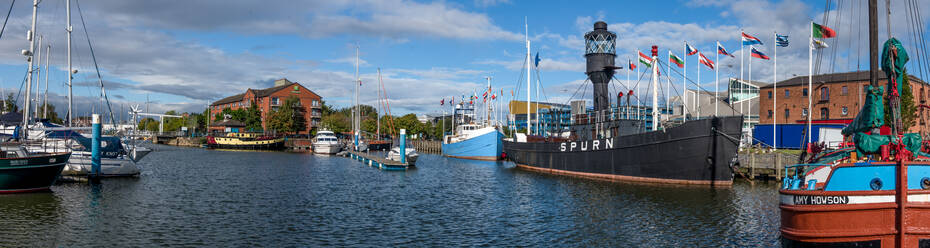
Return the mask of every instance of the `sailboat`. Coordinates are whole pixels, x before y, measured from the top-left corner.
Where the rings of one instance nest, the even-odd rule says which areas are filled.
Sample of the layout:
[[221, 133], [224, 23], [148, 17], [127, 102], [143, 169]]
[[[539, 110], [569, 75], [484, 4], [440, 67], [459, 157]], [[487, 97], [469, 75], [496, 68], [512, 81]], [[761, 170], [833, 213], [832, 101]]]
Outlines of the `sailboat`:
[[[869, 23], [870, 83], [867, 87], [867, 94], [861, 110], [849, 125], [842, 130], [843, 135], [854, 141], [856, 146], [823, 151], [809, 156], [800, 163], [785, 168], [785, 174], [779, 194], [781, 214], [782, 247], [926, 247], [930, 242], [930, 165], [930, 154], [923, 153], [923, 145], [919, 133], [902, 133], [909, 128], [902, 125], [899, 93], [903, 88], [905, 63], [908, 59], [908, 53], [897, 39], [891, 37], [884, 43], [879, 64], [877, 12], [877, 0], [868, 0]], [[823, 35], [822, 27], [811, 21], [811, 46], [819, 31], [819, 38], [829, 38], [833, 35]], [[879, 85], [879, 65], [888, 78], [887, 87]], [[892, 117], [890, 123], [884, 123], [884, 113], [886, 103]], [[883, 133], [884, 126], [891, 133]], [[812, 62], [813, 55], [811, 50], [809, 55]]]
[[[485, 120], [477, 123], [474, 120], [474, 114], [471, 114], [471, 119], [466, 121], [469, 111], [474, 112], [474, 108], [466, 108], [464, 101], [453, 110], [453, 119], [456, 119], [456, 113], [461, 112], [463, 122], [455, 127], [452, 134], [444, 136], [441, 148], [443, 156], [457, 158], [480, 160], [489, 160], [493, 161], [501, 158], [503, 146], [502, 144], [503, 134], [490, 120], [490, 104], [486, 104], [486, 116]], [[488, 92], [491, 88], [490, 77], [488, 77]]]
[[359, 99], [359, 92], [361, 84], [361, 81], [359, 73], [359, 48], [360, 47], [356, 46], [356, 54], [355, 75], [356, 79], [355, 84], [355, 107], [353, 111], [353, 150], [358, 151], [367, 151], [368, 147], [361, 134], [361, 111]]
[[[21, 142], [7, 142], [0, 144], [0, 193], [17, 193], [49, 190], [52, 184], [56, 182], [62, 170], [71, 156], [71, 151], [35, 151], [27, 150], [25, 144], [28, 136], [29, 122], [29, 113], [30, 97], [28, 93], [25, 97], [22, 121], [20, 125], [22, 132], [17, 132], [15, 136]], [[33, 52], [36, 46], [33, 40], [35, 34], [38, 0], [34, 0], [33, 5], [32, 25], [31, 30], [28, 34], [28, 39], [30, 43], [30, 49], [22, 54], [28, 57], [29, 64], [26, 83], [26, 93], [30, 91], [33, 81]]]

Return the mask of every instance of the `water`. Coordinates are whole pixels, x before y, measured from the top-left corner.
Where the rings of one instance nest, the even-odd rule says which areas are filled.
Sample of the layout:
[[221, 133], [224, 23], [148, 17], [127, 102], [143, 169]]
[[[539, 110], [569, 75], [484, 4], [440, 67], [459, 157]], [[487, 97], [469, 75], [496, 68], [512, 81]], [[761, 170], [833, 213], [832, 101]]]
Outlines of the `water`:
[[277, 247], [300, 246], [495, 246], [676, 247], [681, 246], [714, 247], [755, 247], [778, 246], [779, 217], [776, 185], [738, 182], [731, 188], [673, 187], [602, 182], [541, 174], [519, 170], [508, 163], [450, 159], [422, 153], [416, 169], [405, 172], [384, 172], [345, 158], [276, 152], [240, 152], [157, 146], [156, 151], [144, 159], [144, 171], [139, 179], [107, 179], [100, 185], [73, 183], [56, 185], [51, 193], [0, 195], [0, 247], [23, 246], [35, 247], [178, 246], [258, 246]]

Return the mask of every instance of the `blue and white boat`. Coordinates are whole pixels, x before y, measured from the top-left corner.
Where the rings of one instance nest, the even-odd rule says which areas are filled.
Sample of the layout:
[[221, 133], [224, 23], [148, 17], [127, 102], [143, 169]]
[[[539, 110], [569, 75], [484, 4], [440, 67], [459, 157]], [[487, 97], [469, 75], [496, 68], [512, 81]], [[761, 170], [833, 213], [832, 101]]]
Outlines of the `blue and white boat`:
[[448, 157], [479, 160], [497, 160], [501, 158], [503, 148], [502, 143], [503, 133], [493, 126], [483, 126], [475, 124], [464, 124], [456, 127], [455, 132], [451, 135], [446, 135], [443, 140], [442, 149], [442, 154]]

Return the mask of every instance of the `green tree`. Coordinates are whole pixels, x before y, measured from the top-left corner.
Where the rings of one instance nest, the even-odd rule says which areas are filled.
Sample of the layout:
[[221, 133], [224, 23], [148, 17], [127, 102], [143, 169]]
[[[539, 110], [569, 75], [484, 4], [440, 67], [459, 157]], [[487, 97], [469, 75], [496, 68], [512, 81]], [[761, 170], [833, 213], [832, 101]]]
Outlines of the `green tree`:
[[63, 124], [63, 119], [59, 118], [57, 113], [55, 110], [55, 106], [51, 104], [48, 104], [48, 108], [47, 109], [48, 113], [46, 116], [45, 111], [46, 111], [45, 104], [39, 106], [38, 111], [39, 111], [38, 115], [41, 117], [43, 116], [47, 119], [52, 123]]
[[[902, 88], [899, 94], [900, 96], [900, 104], [902, 124], [903, 126], [898, 128], [899, 133], [906, 132], [909, 128], [914, 126], [916, 122], [918, 107], [914, 101], [907, 71], [903, 72], [903, 76]], [[890, 127], [893, 123], [893, 119], [889, 108], [887, 96], [885, 97], [884, 112], [885, 125]]]
[[16, 103], [15, 98], [13, 93], [9, 93], [6, 98], [3, 102], [3, 111], [6, 112], [17, 112], [19, 111], [18, 106]]
[[152, 118], [144, 118], [139, 122], [138, 127], [139, 130], [154, 131], [158, 131], [159, 123], [158, 121]]
[[305, 131], [307, 127], [306, 124], [306, 108], [300, 105], [299, 98], [292, 96], [285, 99], [284, 104], [280, 106], [277, 110], [273, 110], [269, 116], [267, 125], [269, 129], [287, 133]]

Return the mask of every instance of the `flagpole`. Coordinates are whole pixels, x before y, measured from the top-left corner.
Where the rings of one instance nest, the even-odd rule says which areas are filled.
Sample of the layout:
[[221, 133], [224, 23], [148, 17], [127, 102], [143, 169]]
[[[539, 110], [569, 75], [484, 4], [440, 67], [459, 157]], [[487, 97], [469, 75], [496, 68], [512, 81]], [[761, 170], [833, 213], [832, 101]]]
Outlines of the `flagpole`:
[[[717, 102], [719, 95], [719, 65], [714, 67], [715, 71], [715, 92], [714, 94], [715, 98], [713, 102], [715, 107], [715, 112], [714, 116], [716, 117], [718, 114], [718, 102]], [[719, 56], [720, 52], [721, 51], [717, 51], [715, 57], [715, 58], [718, 64], [719, 62]], [[719, 50], [721, 46], [720, 47], [719, 41], [716, 42], [717, 46], [717, 49]]]
[[[639, 106], [638, 108], [639, 102], [638, 96], [637, 98], [634, 98], [635, 101], [636, 99], [636, 104], [635, 115], [637, 120], [640, 118], [639, 113], [640, 115]], [[639, 82], [639, 80], [641, 75], [640, 72], [640, 67], [642, 66], [638, 66], [637, 69], [637, 78]], [[637, 52], [636, 56], [639, 56], [640, 51], [637, 48]], [[635, 93], [635, 90], [634, 91]]]
[[777, 105], [777, 53], [778, 41], [778, 37], [777, 32], [774, 32], [775, 36], [774, 47], [773, 70], [773, 92], [772, 90], [773, 98], [773, 107], [772, 111], [773, 115], [773, 137], [772, 146], [774, 150], [777, 150], [777, 115], [776, 111]]
[[681, 113], [682, 121], [688, 121], [688, 92], [684, 92], [688, 90], [688, 43], [686, 40], [685, 44], [685, 48], [681, 55], [686, 57], [682, 61], [684, 61], [685, 67], [681, 75]]
[[[627, 73], [627, 84], [633, 85], [631, 84], [630, 83], [630, 72], [633, 70], [630, 68], [628, 68]], [[629, 119], [629, 100], [626, 108], [627, 111], [623, 111], [626, 112], [626, 118]], [[631, 65], [632, 65], [632, 63], [630, 59], [628, 59], [628, 66]], [[629, 99], [629, 93], [627, 96], [627, 99]]]
[[[743, 35], [743, 31], [741, 28], [740, 33], [740, 41], [741, 49], [740, 47], [741, 59], [740, 71], [739, 84], [740, 82], [739, 89], [739, 93], [743, 95], [743, 75], [744, 55], [745, 51], [744, 50], [744, 46], [742, 40], [743, 40], [742, 33]], [[743, 107], [745, 103], [741, 102], [740, 103], [740, 115], [745, 116], [745, 112]], [[742, 100], [744, 99], [739, 99]]]
[[525, 19], [526, 39], [526, 47], [527, 51], [526, 56], [527, 72], [527, 107], [526, 111], [527, 119], [526, 118], [527, 123], [527, 127], [526, 134], [529, 135], [532, 130], [532, 126], [530, 108], [531, 100], [530, 96], [531, 90], [531, 79], [530, 74], [531, 76], [530, 59], [531, 54], [530, 47], [530, 42], [528, 39], [528, 25]]
[[[752, 54], [748, 60], [749, 69], [748, 67], [748, 81], [746, 87], [751, 93], [751, 88], [752, 62]], [[750, 125], [751, 127], [751, 118], [752, 118], [751, 114], [752, 110], [751, 99], [752, 97], [750, 93], [745, 102], [748, 102], [749, 106], [748, 105], [747, 111], [749, 112], [747, 116], [748, 116], [747, 121]], [[752, 129], [749, 129], [749, 137], [752, 137]], [[750, 45], [750, 52], [752, 53], [753, 49], [754, 49], [753, 45]]]
[[658, 96], [658, 68], [657, 61], [658, 59], [657, 52], [654, 45], [652, 55], [652, 86], [653, 84], [652, 91], [653, 95], [652, 102], [652, 125], [653, 123], [652, 130], [654, 131], [658, 130]]
[[[700, 118], [700, 108], [699, 110], [700, 104], [699, 95], [700, 91], [696, 91], [695, 98], [691, 100], [696, 102], [694, 103], [695, 111], [694, 111], [697, 118]], [[696, 81], [699, 88], [700, 89], [701, 84], [700, 79], [701, 81], [701, 67], [699, 64], [698, 71], [698, 76]], [[699, 53], [699, 56], [702, 56], [702, 53]], [[699, 57], [699, 62], [701, 58], [702, 57]]]
[[810, 30], [810, 34], [809, 39], [807, 43], [807, 106], [807, 145], [809, 146], [812, 141], [811, 128], [811, 116], [814, 111], [810, 108], [813, 104], [813, 100], [810, 96], [814, 93], [810, 91], [813, 85], [810, 80], [814, 80], [814, 48], [812, 47], [814, 44], [814, 21], [811, 19], [809, 28]]
[[[669, 56], [670, 61], [667, 64], [667, 74], [666, 79], [667, 77], [666, 90], [666, 104], [665, 106], [667, 110], [669, 107], [669, 100], [670, 86], [670, 80], [669, 73], [670, 75], [671, 55], [672, 55], [671, 50], [668, 50]], [[666, 114], [665, 115], [665, 120], [667, 123], [669, 116], [670, 115]]]

